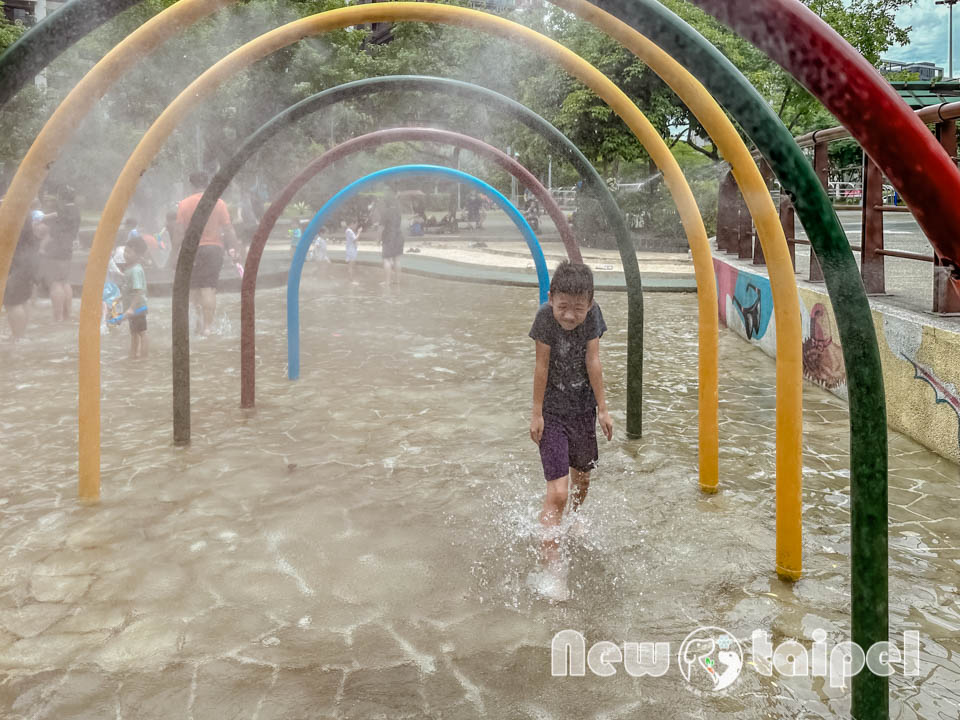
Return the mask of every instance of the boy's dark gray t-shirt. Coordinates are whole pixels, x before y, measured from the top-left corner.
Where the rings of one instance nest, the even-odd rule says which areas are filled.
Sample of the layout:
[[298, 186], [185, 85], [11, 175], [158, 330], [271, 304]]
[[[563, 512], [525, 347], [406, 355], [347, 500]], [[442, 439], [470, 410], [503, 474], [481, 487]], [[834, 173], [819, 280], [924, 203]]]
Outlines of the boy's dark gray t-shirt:
[[549, 370], [543, 405], [544, 412], [559, 415], [575, 415], [592, 411], [597, 404], [588, 376], [585, 360], [587, 341], [601, 337], [607, 328], [598, 304], [594, 302], [583, 323], [571, 331], [564, 330], [554, 318], [552, 307], [547, 302], [539, 308], [529, 335], [533, 339], [550, 346]]

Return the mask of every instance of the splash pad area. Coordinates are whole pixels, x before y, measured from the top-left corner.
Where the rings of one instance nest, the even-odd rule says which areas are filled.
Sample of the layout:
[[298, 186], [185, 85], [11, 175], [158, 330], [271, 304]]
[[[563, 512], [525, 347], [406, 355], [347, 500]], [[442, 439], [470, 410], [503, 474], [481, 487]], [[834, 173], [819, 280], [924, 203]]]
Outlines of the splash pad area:
[[[221, 321], [223, 334], [194, 344], [194, 443], [185, 449], [171, 446], [169, 416], [169, 299], [155, 301], [154, 356], [132, 372], [123, 332], [104, 337], [104, 494], [98, 507], [75, 503], [75, 401], [60, 385], [75, 379], [75, 352], [57, 356], [55, 335], [16, 347], [29, 362], [0, 376], [2, 396], [25, 398], [0, 411], [6, 450], [0, 463], [2, 477], [15, 478], [1, 497], [0, 704], [4, 717], [510, 718], [577, 717], [630, 718], [660, 712], [672, 717], [841, 717], [849, 712], [849, 690], [832, 689], [820, 679], [763, 677], [746, 665], [733, 693], [719, 696], [685, 682], [674, 658], [664, 677], [630, 678], [620, 665], [614, 677], [550, 677], [550, 641], [568, 627], [597, 640], [679, 643], [698, 626], [716, 625], [744, 639], [756, 628], [807, 643], [814, 628], [828, 629], [831, 643], [849, 637], [849, 433], [844, 403], [824, 391], [805, 385], [806, 573], [792, 587], [772, 575], [774, 362], [727, 331], [721, 332], [721, 493], [704, 496], [697, 484], [696, 301], [691, 295], [653, 294], [646, 301], [657, 330], [649, 333], [644, 439], [623, 438], [624, 410], [613, 400], [617, 436], [601, 446], [601, 463], [584, 509], [588, 532], [566, 541], [572, 599], [552, 606], [534, 594], [527, 577], [538, 566], [538, 513], [543, 481], [536, 450], [527, 436], [531, 342], [526, 336], [537, 303], [535, 290], [406, 278], [400, 292], [384, 297], [377, 272], [360, 269], [360, 287], [349, 287], [336, 264], [324, 278], [308, 263], [303, 280], [303, 379], [293, 384], [284, 377], [283, 289], [261, 291], [259, 404], [254, 412], [237, 408], [239, 324]], [[958, 522], [954, 499], [957, 467], [891, 433], [891, 626], [920, 631], [922, 676], [890, 678], [893, 717], [949, 717], [959, 701]], [[610, 398], [624, 394], [625, 295], [599, 294], [610, 329], [601, 350]], [[222, 319], [238, 317], [239, 297], [222, 295]], [[422, 311], [443, 304], [448, 313]]]
[[[580, 0], [557, 0], [556, 3], [611, 36], [648, 65], [677, 93], [730, 162], [736, 180], [742, 191], [770, 269], [778, 329], [776, 341], [784, 352], [778, 352], [774, 401], [761, 402], [767, 396], [757, 392], [758, 368], [749, 368], [755, 372], [743, 387], [749, 389], [746, 429], [730, 446], [739, 449], [737, 475], [751, 467], [752, 458], [758, 457], [758, 428], [774, 433], [775, 471], [748, 470], [746, 481], [768, 479], [772, 474], [774, 482], [766, 484], [766, 502], [775, 497], [775, 520], [758, 514], [750, 524], [743, 510], [727, 516], [723, 492], [716, 499], [698, 496], [697, 510], [713, 509], [718, 526], [713, 528], [700, 516], [689, 527], [661, 519], [677, 502], [677, 475], [693, 476], [706, 495], [721, 490], [733, 496], [753, 493], [742, 489], [744, 485], [719, 486], [717, 298], [706, 228], [688, 183], [668, 146], [640, 108], [594, 66], [555, 41], [506, 18], [467, 9], [429, 3], [379, 3], [335, 9], [302, 18], [257, 36], [214, 64], [189, 84], [165, 109], [137, 142], [105, 203], [86, 266], [80, 314], [77, 381], [80, 419], [73, 427], [78, 432], [78, 493], [82, 501], [93, 502], [100, 498], [101, 467], [109, 468], [112, 453], [118, 452], [104, 438], [112, 440], [135, 428], [122, 426], [110, 429], [124, 413], [110, 415], [114, 407], [106, 404], [113, 381], [101, 360], [101, 341], [96, 327], [100, 313], [100, 296], [112, 244], [140, 179], [159, 155], [168, 137], [209, 94], [251, 64], [303, 39], [372, 22], [418, 21], [460, 26], [533, 48], [540, 55], [558, 64], [592, 90], [630, 129], [661, 173], [677, 208], [693, 258], [697, 280], [697, 325], [668, 337], [673, 349], [686, 342], [691, 355], [695, 343], [699, 362], [696, 364], [699, 375], [694, 394], [697, 396], [692, 417], [680, 406], [693, 376], [666, 386], [665, 415], [677, 414], [682, 421], [662, 435], [664, 449], [672, 452], [658, 457], [649, 433], [635, 452], [626, 452], [631, 463], [623, 466], [624, 474], [639, 473], [646, 481], [668, 474], [662, 481], [674, 494], [660, 497], [652, 490], [644, 500], [654, 500], [643, 507], [624, 496], [613, 507], [625, 511], [629, 521], [610, 521], [616, 537], [630, 540], [595, 540], [604, 537], [602, 523], [588, 529], [586, 549], [602, 552], [610, 546], [618, 562], [626, 558], [633, 574], [621, 582], [619, 573], [612, 575], [611, 584], [621, 586], [599, 616], [594, 605], [591, 613], [565, 619], [582, 620], [583, 632], [592, 637], [601, 633], [620, 638], [634, 626], [646, 631], [653, 627], [651, 620], [638, 625], [644, 617], [643, 608], [636, 600], [640, 592], [652, 593], [650, 578], [636, 572], [651, 566], [636, 552], [637, 538], [644, 540], [641, 530], [656, 526], [667, 537], [693, 529], [697, 533], [696, 543], [671, 539], [677, 562], [695, 556], [709, 571], [694, 574], [688, 566], [675, 578], [663, 569], [673, 567], [667, 559], [647, 574], [664, 576], [659, 586], [669, 587], [667, 595], [654, 598], [651, 606], [658, 610], [655, 627], [664, 632], [683, 624], [678, 621], [677, 610], [684, 620], [702, 628], [703, 623], [685, 609], [732, 607], [723, 618], [739, 635], [750, 632], [740, 624], [757, 624], [757, 615], [764, 615], [754, 605], [744, 608], [734, 589], [740, 584], [721, 579], [709, 582], [711, 572], [735, 577], [754, 568], [747, 549], [761, 546], [775, 555], [775, 572], [780, 577], [801, 581], [796, 585], [775, 587], [785, 591], [783, 600], [776, 590], [756, 590], [747, 582], [749, 599], [766, 592], [777, 604], [769, 611], [770, 631], [777, 638], [806, 638], [804, 623], [778, 622], [791, 606], [809, 608], [817, 629], [809, 632], [817, 644], [837, 628], [837, 640], [847, 637], [871, 652], [881, 647], [879, 661], [870, 672], [854, 673], [848, 686], [824, 686], [821, 678], [807, 686], [792, 688], [793, 673], [781, 671], [788, 680], [771, 681], [770, 689], [764, 690], [760, 679], [748, 697], [800, 705], [785, 711], [791, 715], [820, 711], [844, 715], [846, 702], [855, 718], [888, 717], [892, 702], [898, 714], [913, 712], [924, 718], [929, 703], [936, 714], [952, 716], [956, 704], [948, 691], [938, 695], [937, 691], [945, 665], [940, 652], [945, 646], [935, 627], [957, 628], [942, 619], [942, 611], [921, 611], [922, 620], [897, 605], [906, 596], [913, 602], [903, 607], [927, 607], [917, 596], [916, 572], [897, 575], [897, 560], [889, 558], [899, 547], [893, 533], [900, 515], [904, 525], [919, 524], [924, 529], [906, 537], [920, 537], [926, 553], [937, 555], [928, 548], [939, 544], [937, 523], [952, 524], [948, 491], [942, 497], [929, 489], [937, 485], [935, 469], [923, 468], [910, 456], [908, 467], [923, 471], [908, 488], [896, 488], [893, 469], [896, 457], [889, 452], [879, 348], [862, 282], [857, 273], [850, 246], [814, 171], [767, 102], [707, 40], [655, 1], [603, 0], [609, 13]], [[946, 282], [960, 282], [960, 247], [954, 229], [960, 223], [960, 209], [951, 201], [960, 189], [960, 171], [909, 108], [890, 90], [872, 66], [798, 0], [763, 0], [747, 6], [730, 0], [695, 0], [696, 4], [755, 44], [816, 96], [847, 128], [909, 204], [939, 258]], [[818, 256], [835, 313], [847, 377], [849, 432], [841, 440], [849, 440], [849, 470], [844, 476], [844, 450], [811, 456], [839, 460], [840, 466], [824, 471], [840, 483], [829, 495], [838, 495], [839, 513], [845, 513], [843, 497], [849, 497], [849, 626], [845, 624], [845, 574], [835, 576], [835, 602], [803, 590], [820, 578], [816, 562], [816, 542], [802, 542], [802, 479], [806, 475], [802, 447], [815, 446], [818, 441], [802, 436], [803, 388], [796, 282], [786, 250], [785, 236], [758, 168], [750, 157], [750, 151], [714, 98], [722, 102], [767, 162], [785, 192], [793, 201], [797, 215], [808, 231], [812, 249]], [[340, 666], [314, 665], [314, 670], [335, 672], [336, 690], [332, 710], [342, 716], [444, 716], [443, 691], [434, 692], [428, 682], [440, 676], [438, 657], [449, 667], [459, 695], [447, 715], [460, 716], [463, 712], [491, 713], [488, 707], [498, 710], [497, 715], [521, 713], [544, 715], [529, 699], [532, 688], [542, 690], [535, 695], [537, 702], [551, 691], [566, 702], [555, 712], [569, 713], [569, 708], [610, 716], [632, 713], [636, 709], [621, 701], [636, 702], [637, 687], [631, 687], [623, 692], [556, 690], [556, 684], [546, 686], [529, 672], [529, 654], [519, 650], [537, 647], [537, 634], [544, 624], [533, 623], [534, 630], [510, 635], [516, 657], [511, 664], [503, 661], [503, 643], [499, 648], [481, 647], [473, 655], [473, 667], [464, 659], [458, 667], [456, 643], [441, 641], [438, 651], [422, 651], [429, 639], [411, 641], [406, 627], [419, 617], [443, 630], [442, 613], [389, 617], [374, 629], [381, 634], [370, 645], [383, 646], [383, 631], [396, 642], [404, 660], [384, 667], [401, 679], [356, 674], [385, 668], [376, 660], [354, 658]], [[268, 477], [271, 490], [276, 483], [272, 472], [243, 456], [235, 468], [222, 454], [231, 455], [232, 438], [242, 438], [244, 425], [252, 428], [269, 408], [261, 408], [256, 416], [248, 417], [224, 409], [231, 407], [227, 393], [218, 396], [218, 403], [205, 407], [199, 399], [191, 409], [191, 361], [186, 292], [203, 223], [232, 177], [281, 124], [293, 122], [311, 111], [311, 102], [322, 95], [346, 90], [357, 83], [344, 83], [282, 110], [239, 145], [235, 155], [220, 166], [213, 181], [208, 185], [187, 229], [177, 262], [172, 305], [172, 344], [164, 349], [173, 355], [174, 440], [179, 445], [195, 444], [178, 458], [192, 458], [208, 439], [206, 450], [220, 458], [212, 462], [218, 473], [201, 492], [209, 492], [226, 474], [233, 480], [248, 473], [259, 478]], [[129, 33], [73, 88], [37, 135], [11, 182], [0, 209], [0, 290], [5, 285], [21, 229], [46, 175], [73, 131], [99, 98], [126, 70], [167, 40], [231, 2], [231, 0], [179, 0]], [[162, 604], [163, 588], [174, 583], [161, 579], [114, 578], [117, 593], [155, 605], [161, 604], [151, 616], [131, 611], [115, 623], [87, 623], [101, 634], [97, 658], [73, 664], [72, 649], [54, 665], [67, 669], [57, 681], [35, 683], [39, 695], [25, 705], [30, 716], [40, 716], [58, 697], [58, 691], [69, 691], [81, 676], [101, 692], [94, 666], [106, 672], [135, 672], [133, 658], [155, 661], [165, 653], [156, 647], [167, 648], [175, 641], [176, 654], [188, 647], [184, 634], [172, 633], [178, 622], [168, 615], [177, 605], [172, 595]], [[115, 570], [120, 567], [116, 548], [135, 544], [115, 535], [124, 529], [145, 542], [150, 538], [150, 528], [181, 517], [178, 513], [158, 515], [155, 523], [147, 512], [138, 515], [128, 509], [109, 526], [110, 499], [99, 509], [80, 505], [62, 509], [62, 495], [33, 520], [22, 539], [11, 545], [11, 557], [17, 557], [52, 532], [59, 542], [74, 542], [65, 548], [74, 554], [111, 545], [111, 557], [100, 560]], [[61, 635], [70, 635], [59, 623], [77, 621], [77, 614], [67, 619], [55, 606], [73, 602], [99, 587], [101, 578], [89, 569], [67, 582], [34, 579], [32, 571], [27, 587], [18, 582], [10, 592], [16, 598], [11, 630], [6, 622], [10, 648], [24, 654], [17, 667], [30, 667], [30, 658], [42, 657], [51, 663], [49, 655], [36, 654], [45, 642], [51, 648], [74, 646], [50, 640], [44, 633], [54, 626]], [[125, 0], [102, 5], [102, 11], [84, 16], [83, 9], [91, 0], [73, 0], [62, 13], [36, 27], [0, 58], [6, 77], [0, 90], [0, 105], [68, 45], [133, 3]], [[294, 626], [290, 616], [277, 620], [276, 611], [291, 602], [285, 593], [281, 598], [273, 581], [276, 573], [295, 581], [296, 590], [304, 597], [317, 598], [318, 572], [300, 569], [299, 556], [291, 561], [284, 539], [290, 536], [271, 528], [266, 534], [267, 557], [275, 569], [267, 578], [249, 577], [257, 554], [240, 561], [242, 568], [213, 569], [204, 578], [228, 576], [239, 584], [231, 584], [227, 592], [251, 594], [257, 588], [265, 588], [257, 597], [267, 598], [270, 636], [255, 635], [255, 640], [266, 647], [279, 648], [285, 643], [278, 633]], [[627, 286], [627, 309], [612, 327], [627, 327], [620, 359], [627, 380], [609, 380], [611, 398], [619, 388], [624, 399], [621, 426], [638, 439], [641, 435], [644, 309], [639, 272], [630, 239], [619, 230], [615, 232]], [[260, 717], [265, 707], [276, 707], [266, 694], [288, 677], [283, 670], [303, 666], [303, 652], [292, 663], [262, 662], [239, 654], [240, 650], [214, 651], [204, 661], [180, 662], [191, 670], [186, 715], [196, 716], [201, 687], [214, 689], [208, 702], [220, 710], [224, 702], [241, 703], [241, 714], [247, 714], [247, 705], [238, 700], [253, 683], [240, 683], [226, 662], [270, 670], [269, 690], [260, 694], [250, 715]], [[396, 443], [419, 449], [415, 454], [427, 458], [429, 447], [443, 447], [434, 466], [450, 460], [445, 451], [462, 437], [469, 435], [470, 442], [462, 447], [471, 464], [458, 460], [457, 482], [473, 472], [473, 466], [485, 462], [475, 437], [483, 433], [470, 418], [485, 402], [496, 402], [497, 412], [487, 417], [498, 439], [497, 457], [510, 450], [503, 446], [502, 394], [489, 392], [490, 379], [500, 384], [501, 378], [490, 376], [477, 390], [478, 403], [465, 403], [462, 394], [450, 401], [452, 416], [467, 422], [445, 424], [437, 445]], [[714, 684], [707, 691], [721, 691], [737, 678], [726, 671], [734, 667], [731, 641], [740, 646], [734, 634], [718, 625], [704, 631], [710, 637], [688, 636], [689, 651], [679, 654], [688, 661], [684, 678], [694, 685], [690, 672], [697, 655], [705, 677]], [[437, 566], [453, 572], [457, 566], [435, 548], [459, 529], [455, 511], [445, 521], [443, 528], [427, 524], [410, 535], [415, 548], [396, 559], [398, 569], [416, 557], [421, 564], [403, 574], [405, 582], [429, 575]], [[146, 462], [166, 446], [151, 434], [159, 431], [160, 410], [146, 413], [145, 406], [132, 400], [151, 395], [160, 386], [143, 381], [127, 388], [122, 398], [136, 422], [148, 425], [142, 433], [129, 433], [131, 445], [114, 444], [122, 449], [121, 467], [132, 466], [142, 450], [147, 455]], [[457, 597], [510, 599], [504, 606], [529, 610], [523, 620], [540, 617], [545, 610], [522, 599], [521, 573], [502, 571], [486, 574], [482, 565], [473, 567], [477, 585], [464, 594], [458, 587], [446, 599], [451, 602]], [[742, 702], [734, 694], [704, 695], [702, 688], [686, 687], [697, 700], [679, 697], [658, 673], [652, 688], [664, 688], [661, 700], [647, 693], [651, 707], [659, 702], [670, 715], [689, 708], [692, 716], [701, 716], [705, 704], [715, 704], [714, 714], [756, 712], [757, 703], [734, 707]], [[455, 533], [460, 542], [466, 542], [473, 557], [489, 557], [495, 567], [505, 567], [525, 553], [512, 553], [518, 539], [529, 541], [531, 532], [523, 521], [516, 523], [511, 535]], [[330, 608], [338, 603], [360, 603], [349, 587], [363, 586], [365, 590], [391, 571], [378, 565], [375, 551], [360, 556], [362, 561], [345, 569], [325, 568], [323, 587], [334, 587], [341, 578], [352, 578], [347, 588], [330, 600]], [[394, 367], [399, 345], [395, 324], [385, 328], [377, 323], [383, 314], [371, 315], [368, 327], [380, 328], [380, 335], [390, 339], [381, 354], [386, 364], [377, 368], [375, 382], [366, 381], [365, 387], [384, 387], [384, 381], [390, 382], [390, 392], [377, 400], [387, 404], [375, 409], [379, 421], [393, 403], [405, 397], [395, 383], [403, 376]], [[929, 630], [925, 638], [928, 675], [911, 672], [920, 666], [920, 658], [912, 658], [904, 635], [905, 659], [888, 653], [882, 647], [894, 638], [890, 633], [916, 626], [918, 632]], [[348, 488], [336, 496], [348, 519], [350, 508], [377, 504], [382, 496], [385, 500], [373, 515], [395, 517], [406, 507], [408, 495], [375, 494], [373, 498], [358, 499], [359, 505], [351, 506]], [[371, 339], [351, 364], [326, 369], [336, 383], [337, 371], [364, 379], [364, 369], [376, 364], [369, 350], [379, 347], [381, 338]], [[153, 488], [162, 488], [164, 475], [177, 475], [178, 484], [164, 503], [191, 497], [177, 494], [184, 483], [193, 480], [190, 470], [205, 472], [201, 465], [159, 470]], [[283, 421], [278, 412], [273, 424], [259, 427], [261, 434], [235, 447], [239, 453], [261, 452]], [[365, 468], [402, 469], [395, 453], [372, 463], [369, 448], [377, 443], [366, 442], [354, 481], [363, 477]], [[211, 373], [206, 389], [214, 390], [232, 373], [218, 364], [221, 354], [213, 355], [196, 378], [194, 388], [204, 383], [203, 372]], [[590, 666], [596, 676], [610, 669], [608, 661], [617, 656], [615, 645], [592, 646]], [[47, 438], [53, 428], [70, 427], [67, 414], [43, 426], [43, 433], [20, 435], [21, 429], [11, 433], [12, 444], [22, 438], [29, 444]], [[937, 608], [953, 603], [956, 585], [941, 585], [942, 579], [954, 577], [940, 567], [931, 579], [938, 589]], [[473, 502], [474, 495], [450, 495], [458, 510], [474, 521], [488, 505]], [[576, 148], [566, 148], [565, 157], [575, 164], [584, 161], [587, 167], [577, 166], [588, 186], [604, 184]], [[38, 473], [50, 478], [54, 463], [46, 445], [20, 457], [21, 464], [43, 458]], [[211, 417], [221, 420], [205, 435], [192, 436], [191, 414], [205, 409]], [[290, 401], [281, 406], [303, 412], [300, 406], [313, 390], [277, 389], [276, 397]], [[430, 585], [426, 580], [418, 585], [409, 605], [420, 607], [430, 601], [434, 607], [445, 599], [442, 591], [435, 590], [430, 595], [416, 596]], [[467, 624], [485, 640], [511, 627], [507, 620], [491, 627], [482, 620]], [[170, 686], [159, 686], [157, 703], [133, 702], [134, 714], [142, 714], [155, 705], [168, 709]], [[120, 683], [113, 690], [115, 714], [123, 715], [126, 680], [111, 675], [110, 683]], [[292, 443], [302, 452], [294, 431], [313, 420], [298, 419], [283, 431], [279, 447]], [[31, 395], [29, 403], [11, 403], [22, 417], [32, 417], [44, 405]], [[606, 215], [623, 226], [618, 208], [608, 193], [598, 197]], [[674, 313], [677, 307], [666, 306], [656, 329], [669, 327], [676, 317], [688, 317], [692, 313]], [[177, 556], [179, 572], [192, 597], [200, 581], [190, 582], [182, 552]], [[508, 334], [496, 351], [509, 354], [513, 338], [518, 349], [525, 332]], [[354, 648], [357, 612], [352, 613], [344, 634], [347, 647]], [[507, 302], [497, 316], [500, 331], [520, 304]], [[241, 602], [230, 605], [216, 588], [210, 592], [214, 607], [249, 607]], [[710, 541], [723, 545], [724, 537], [737, 547], [713, 559]], [[430, 366], [441, 375], [480, 372], [468, 363], [464, 369]], [[903, 678], [876, 669], [888, 660], [894, 665], [902, 660]], [[204, 609], [187, 608], [175, 617], [188, 623], [203, 614]], [[302, 466], [281, 450], [282, 463], [292, 477]], [[303, 631], [315, 627], [312, 613], [296, 618], [295, 626]], [[333, 416], [340, 426], [361, 431], [363, 422], [350, 423], [348, 415]], [[335, 345], [327, 340], [347, 335], [339, 331], [326, 338], [314, 355], [321, 356]], [[237, 502], [242, 511], [240, 519], [261, 517], [250, 510], [253, 500]], [[220, 540], [234, 546], [241, 533], [229, 529], [221, 531]], [[202, 553], [211, 546], [206, 539], [196, 540], [187, 548], [190, 553]], [[327, 405], [338, 390], [351, 385], [343, 381], [333, 392], [315, 396], [317, 403]], [[698, 600], [686, 606], [683, 598], [694, 577]], [[815, 526], [823, 507], [815, 503], [807, 507], [808, 519]], [[83, 527], [58, 527], [59, 519], [83, 517]], [[756, 418], [769, 406], [775, 405], [775, 421], [758, 422]], [[710, 596], [704, 584], [734, 596], [726, 602]], [[405, 321], [400, 327], [427, 321], [410, 312], [396, 318]], [[776, 541], [767, 543], [755, 527], [769, 529], [774, 524]], [[319, 526], [329, 502], [306, 521], [311, 527]], [[169, 538], [157, 554], [157, 568], [170, 556]], [[323, 551], [332, 544], [323, 535], [313, 556], [323, 561]], [[200, 496], [187, 504], [182, 517], [189, 518], [192, 508], [206, 504]], [[831, 545], [823, 546], [829, 554], [838, 555], [834, 568], [848, 555]], [[317, 457], [313, 468], [318, 469], [330, 462], [331, 450]], [[344, 307], [336, 318], [350, 319], [359, 304]], [[601, 580], [592, 582], [601, 600], [609, 588]], [[221, 517], [214, 503], [206, 508], [203, 519]], [[504, 509], [517, 506], [516, 502], [493, 503], [502, 518]], [[371, 563], [376, 567], [366, 577], [354, 569]], [[337, 450], [349, 447], [334, 430], [328, 436], [338, 441]], [[726, 669], [720, 678], [713, 654], [719, 648], [718, 657]], [[818, 607], [836, 613], [832, 621], [817, 614]], [[402, 596], [390, 594], [391, 607], [402, 607]], [[487, 671], [500, 658], [501, 673], [491, 676]], [[576, 543], [572, 547], [571, 567], [579, 567]], [[14, 693], [18, 702], [29, 695], [30, 686]], [[793, 652], [786, 667], [795, 671], [798, 651]], [[242, 324], [246, 334], [253, 316], [244, 312]], [[20, 393], [33, 390], [29, 382], [13, 386]], [[825, 421], [813, 434], [840, 426]], [[578, 579], [577, 591], [590, 590], [590, 582]], [[352, 395], [337, 407], [352, 411]], [[520, 397], [510, 401], [509, 408], [525, 407]], [[376, 524], [377, 540], [384, 538], [383, 522]], [[387, 439], [384, 432], [369, 431], [376, 441]], [[129, 374], [118, 368], [119, 382], [128, 382]], [[684, 471], [683, 454], [692, 456], [691, 466]], [[910, 678], [924, 677], [926, 687], [911, 683]], [[71, 17], [85, 18], [69, 32]], [[29, 598], [40, 600], [39, 609], [29, 609]], [[844, 528], [842, 520], [838, 523], [825, 522], [822, 527]], [[670, 370], [682, 365], [669, 353]], [[663, 384], [668, 372], [649, 376]], [[899, 506], [895, 490], [913, 510]], [[332, 622], [322, 626], [334, 631], [345, 627]], [[391, 426], [390, 433], [404, 429], [403, 421]], [[42, 481], [22, 485], [29, 489], [44, 486]], [[138, 465], [129, 487], [144, 471]], [[430, 309], [447, 306], [443, 301], [432, 301]], [[203, 352], [193, 357], [193, 365], [201, 365]], [[467, 362], [468, 353], [457, 353], [458, 362]], [[143, 682], [127, 678], [142, 693]], [[611, 711], [596, 709], [617, 700]], [[418, 508], [430, 506], [427, 498], [419, 499]], [[495, 678], [508, 675], [509, 688]], [[36, 375], [43, 364], [27, 365]], [[486, 477], [502, 476], [497, 466]], [[95, 703], [82, 699], [83, 712]], [[482, 548], [494, 547], [492, 555], [484, 556]], [[146, 565], [126, 565], [127, 573]], [[804, 569], [802, 557], [806, 548], [809, 563]], [[143, 588], [150, 590], [150, 597], [139, 598]], [[72, 473], [73, 464], [63, 466], [63, 473]], [[495, 522], [470, 527], [499, 527]], [[244, 273], [244, 286], [255, 275]], [[540, 123], [528, 114], [525, 123]], [[334, 532], [353, 532], [353, 525]], [[286, 715], [299, 712], [296, 708], [280, 712]], [[454, 331], [443, 337], [461, 339]], [[678, 446], [687, 447], [677, 460]], [[764, 577], [762, 584], [780, 583]], [[250, 480], [245, 489], [263, 481]], [[689, 448], [682, 438], [693, 437]], [[944, 548], [950, 535], [943, 531]], [[64, 367], [57, 368], [57, 375], [64, 376]], [[374, 477], [367, 484], [379, 488]], [[654, 643], [659, 638], [637, 638]], [[656, 508], [655, 517], [650, 517], [650, 507]], [[449, 539], [450, 546], [456, 548], [457, 540]], [[28, 676], [19, 673], [11, 682]], [[28, 506], [22, 501], [9, 507]], [[243, 369], [249, 371], [245, 353]], [[18, 467], [18, 481], [25, 471]], [[842, 531], [833, 538], [843, 541]], [[207, 683], [202, 677], [219, 678]], [[513, 700], [511, 692], [525, 700]], [[70, 715], [69, 708], [56, 713]], [[296, 507], [305, 506], [294, 497]], [[490, 591], [484, 596], [480, 584]], [[683, 518], [680, 512], [667, 516]], [[819, 532], [815, 528], [811, 534], [816, 539]], [[318, 709], [311, 707], [310, 714], [316, 715]], [[810, 553], [814, 553], [814, 563], [809, 562]], [[204, 562], [214, 557], [201, 555]], [[449, 307], [470, 307], [469, 303]], [[623, 382], [625, 387], [617, 388], [616, 382]], [[501, 574], [507, 581], [495, 581]], [[217, 659], [212, 670], [208, 662]], [[435, 530], [425, 539], [425, 531]], [[413, 79], [419, 85], [425, 78]], [[284, 699], [296, 693], [281, 694]], [[729, 425], [731, 416], [722, 418]]]

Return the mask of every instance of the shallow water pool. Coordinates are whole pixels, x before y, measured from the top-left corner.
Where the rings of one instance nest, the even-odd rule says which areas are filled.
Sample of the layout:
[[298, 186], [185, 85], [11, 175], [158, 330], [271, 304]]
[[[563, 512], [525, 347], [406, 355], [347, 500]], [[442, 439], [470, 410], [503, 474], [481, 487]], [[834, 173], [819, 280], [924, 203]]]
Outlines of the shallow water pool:
[[[152, 359], [128, 363], [125, 329], [103, 339], [103, 488], [99, 506], [80, 506], [76, 494], [76, 329], [53, 327], [41, 303], [30, 341], [0, 348], [0, 519], [0, 716], [12, 718], [648, 718], [827, 718], [847, 716], [850, 692], [817, 678], [764, 677], [747, 663], [735, 684], [721, 694], [685, 680], [675, 659], [682, 639], [702, 625], [724, 628], [747, 647], [755, 628], [810, 646], [813, 631], [822, 628], [832, 643], [849, 638], [848, 420], [845, 404], [818, 388], [805, 387], [804, 579], [790, 587], [773, 575], [774, 362], [730, 333], [721, 334], [721, 493], [702, 496], [696, 482], [696, 304], [693, 295], [648, 295], [644, 439], [624, 439], [625, 294], [598, 295], [610, 330], [600, 342], [607, 392], [616, 425], [614, 442], [601, 441], [601, 461], [585, 507], [586, 533], [566, 540], [572, 599], [553, 605], [537, 596], [528, 579], [537, 568], [542, 477], [536, 449], [527, 437], [534, 351], [527, 335], [536, 307], [536, 290], [404, 278], [402, 289], [385, 295], [372, 270], [350, 287], [336, 265], [321, 276], [310, 266], [302, 287], [302, 378], [285, 380], [284, 290], [259, 293], [257, 410], [239, 410], [239, 297], [220, 296], [220, 336], [193, 341], [193, 445], [172, 447], [168, 299], [151, 300]], [[960, 709], [960, 507], [958, 467], [891, 432], [891, 637], [900, 647], [904, 630], [920, 631], [920, 676], [892, 676], [892, 718], [956, 718]], [[569, 628], [593, 642], [670, 642], [675, 660], [662, 677], [631, 678], [621, 667], [613, 677], [551, 677], [550, 639]]]

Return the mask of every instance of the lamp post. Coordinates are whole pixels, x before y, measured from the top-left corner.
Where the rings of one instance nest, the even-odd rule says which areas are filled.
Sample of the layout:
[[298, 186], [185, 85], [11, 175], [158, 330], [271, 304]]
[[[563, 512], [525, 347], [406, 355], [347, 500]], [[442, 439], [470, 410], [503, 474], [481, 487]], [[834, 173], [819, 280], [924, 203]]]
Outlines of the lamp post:
[[[516, 207], [517, 201], [517, 182], [515, 176], [511, 175], [511, 201]], [[513, 151], [509, 145], [507, 151], [508, 156], [518, 161], [521, 153]]]
[[[47, 17], [47, 0], [36, 0], [34, 8], [34, 16], [35, 22], [39, 22]], [[35, 77], [35, 86], [42, 91], [46, 90], [47, 86], [47, 80], [46, 69], [44, 69]]]
[[948, 63], [948, 69], [949, 79], [953, 80], [953, 7], [959, 0], [936, 0], [935, 5], [949, 5], [949, 28], [948, 32], [949, 36]]

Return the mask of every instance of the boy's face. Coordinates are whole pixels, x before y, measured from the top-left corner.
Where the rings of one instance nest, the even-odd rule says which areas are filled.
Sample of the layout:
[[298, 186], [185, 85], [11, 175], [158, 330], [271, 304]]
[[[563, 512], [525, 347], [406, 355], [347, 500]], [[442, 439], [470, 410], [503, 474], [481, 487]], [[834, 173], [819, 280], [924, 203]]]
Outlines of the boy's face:
[[131, 264], [136, 264], [140, 259], [139, 254], [130, 246], [128, 245], [124, 247], [124, 259], [126, 263]]
[[564, 293], [551, 293], [548, 296], [555, 320], [565, 331], [571, 331], [583, 323], [592, 305], [592, 300], [587, 294], [575, 295]]

